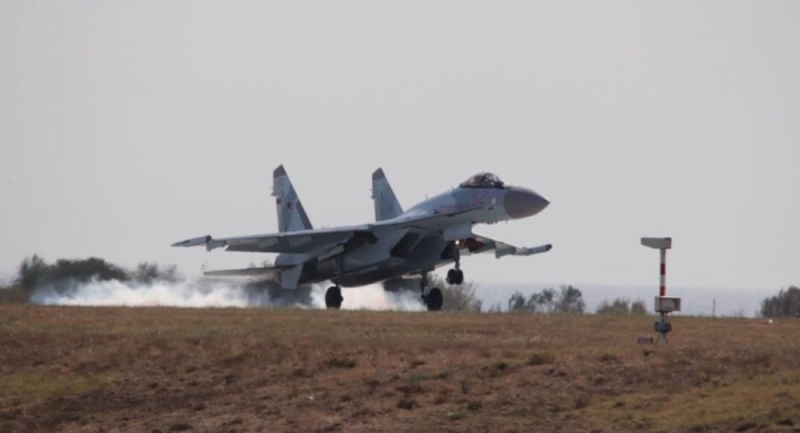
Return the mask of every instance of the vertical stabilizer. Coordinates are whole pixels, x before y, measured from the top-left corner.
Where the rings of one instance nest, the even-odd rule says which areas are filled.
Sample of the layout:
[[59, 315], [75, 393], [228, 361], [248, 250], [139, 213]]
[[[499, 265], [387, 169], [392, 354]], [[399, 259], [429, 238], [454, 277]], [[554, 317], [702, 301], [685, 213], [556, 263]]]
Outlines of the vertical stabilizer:
[[376, 222], [397, 217], [404, 212], [396, 197], [382, 169], [378, 168], [372, 175], [372, 197], [374, 201], [375, 215]]
[[287, 232], [312, 229], [313, 228], [305, 211], [299, 199], [283, 166], [281, 165], [273, 171], [273, 189], [272, 196], [276, 197], [276, 203], [278, 218], [278, 228], [279, 232]]

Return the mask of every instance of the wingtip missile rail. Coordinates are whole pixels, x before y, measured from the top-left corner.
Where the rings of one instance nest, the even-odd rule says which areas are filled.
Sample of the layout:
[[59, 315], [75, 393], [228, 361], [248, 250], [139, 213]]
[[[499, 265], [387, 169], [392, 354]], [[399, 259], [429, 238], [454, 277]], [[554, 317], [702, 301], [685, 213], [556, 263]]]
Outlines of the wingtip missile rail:
[[206, 235], [206, 236], [194, 238], [174, 243], [170, 246], [175, 247], [188, 247], [197, 246], [201, 245], [206, 244], [212, 241], [212, 237], [210, 235]]

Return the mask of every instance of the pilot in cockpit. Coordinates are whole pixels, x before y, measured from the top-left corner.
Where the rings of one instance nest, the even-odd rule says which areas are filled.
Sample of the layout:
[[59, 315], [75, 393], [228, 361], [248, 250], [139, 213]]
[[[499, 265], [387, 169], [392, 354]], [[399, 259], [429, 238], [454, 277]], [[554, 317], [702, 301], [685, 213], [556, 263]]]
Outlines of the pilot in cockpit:
[[504, 184], [496, 174], [486, 172], [488, 173], [479, 173], [471, 177], [460, 185], [460, 187], [465, 188], [503, 188]]

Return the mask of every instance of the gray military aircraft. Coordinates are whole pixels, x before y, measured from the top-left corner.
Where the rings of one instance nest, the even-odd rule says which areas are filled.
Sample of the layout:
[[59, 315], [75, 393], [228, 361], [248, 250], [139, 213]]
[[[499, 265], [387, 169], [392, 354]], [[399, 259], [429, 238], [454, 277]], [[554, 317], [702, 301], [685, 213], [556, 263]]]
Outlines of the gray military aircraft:
[[473, 225], [480, 223], [489, 224], [532, 216], [549, 206], [549, 201], [531, 189], [506, 185], [493, 173], [480, 173], [471, 177], [456, 188], [428, 199], [404, 212], [381, 168], [372, 174], [372, 194], [376, 222], [361, 225], [319, 229], [314, 229], [283, 166], [274, 169], [272, 196], [276, 197], [279, 233], [215, 239], [208, 235], [175, 243], [174, 247], [205, 246], [208, 251], [223, 247], [228, 251], [271, 253], [279, 253], [273, 266], [267, 267], [204, 272], [212, 276], [270, 276], [285, 289], [295, 289], [299, 286], [331, 280], [334, 285], [327, 290], [325, 298], [327, 308], [340, 308], [342, 301], [341, 287], [353, 287], [382, 282], [388, 291], [402, 286], [405, 277], [419, 277], [422, 299], [430, 312], [442, 309], [443, 299], [440, 288], [426, 288], [427, 274], [438, 267], [454, 263], [454, 268], [449, 270], [446, 278], [447, 284], [461, 284], [465, 278], [460, 266], [460, 256], [491, 251], [499, 258], [507, 255], [526, 256], [550, 251], [550, 244], [531, 248], [517, 247], [473, 233]]

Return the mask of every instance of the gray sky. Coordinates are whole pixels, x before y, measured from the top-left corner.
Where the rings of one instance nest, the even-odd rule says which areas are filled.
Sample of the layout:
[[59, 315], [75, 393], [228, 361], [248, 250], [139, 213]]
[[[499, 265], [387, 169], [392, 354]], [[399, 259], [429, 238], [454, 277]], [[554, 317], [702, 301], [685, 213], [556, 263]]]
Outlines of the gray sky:
[[638, 245], [640, 235], [671, 235], [675, 245], [668, 258], [669, 284], [774, 290], [800, 281], [800, 178], [800, 2], [709, 2], [401, 2], [379, 1], [204, 2], [0, 1], [0, 270], [10, 274], [24, 256], [37, 253], [47, 258], [99, 256], [127, 266], [146, 260], [177, 264], [189, 275], [208, 268], [240, 267], [268, 256], [167, 247], [174, 241], [206, 234], [221, 236], [273, 232], [276, 228], [275, 204], [269, 196], [272, 168], [284, 163], [315, 227], [360, 223], [372, 219], [370, 172], [382, 165], [404, 207], [453, 186], [477, 171], [494, 171], [508, 183], [529, 186], [551, 199], [551, 207], [531, 219], [475, 229], [480, 233], [522, 245], [555, 244], [553, 252], [530, 258], [471, 257], [463, 262], [467, 279], [507, 283], [548, 283], [657, 284], [658, 253]]

